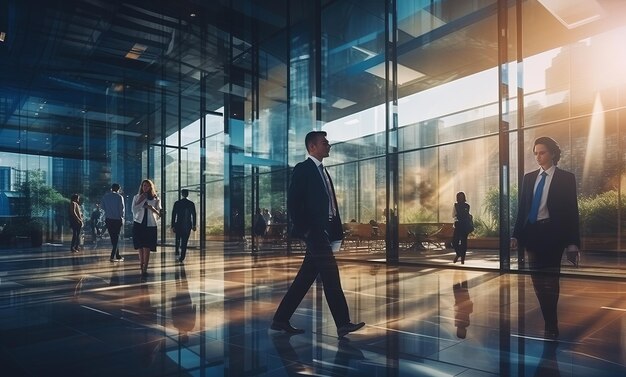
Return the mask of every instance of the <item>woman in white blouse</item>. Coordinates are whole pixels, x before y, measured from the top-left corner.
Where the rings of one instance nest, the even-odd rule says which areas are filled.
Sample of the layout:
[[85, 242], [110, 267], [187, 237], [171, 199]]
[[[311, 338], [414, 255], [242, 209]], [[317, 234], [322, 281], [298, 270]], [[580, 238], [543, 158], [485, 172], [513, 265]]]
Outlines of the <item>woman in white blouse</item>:
[[153, 182], [148, 179], [144, 179], [140, 185], [138, 194], [134, 196], [132, 204], [133, 222], [133, 244], [135, 249], [138, 250], [142, 277], [147, 276], [147, 270], [151, 251], [156, 252], [157, 240], [157, 225], [161, 215], [161, 211], [162, 207]]

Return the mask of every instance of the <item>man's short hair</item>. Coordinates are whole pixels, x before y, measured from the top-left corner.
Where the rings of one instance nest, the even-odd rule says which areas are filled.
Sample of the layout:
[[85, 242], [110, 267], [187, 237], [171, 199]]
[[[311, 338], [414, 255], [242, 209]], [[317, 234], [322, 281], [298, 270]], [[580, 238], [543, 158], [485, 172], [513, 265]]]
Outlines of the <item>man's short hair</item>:
[[315, 143], [319, 137], [323, 137], [327, 136], [327, 132], [325, 131], [311, 131], [306, 135], [305, 140], [305, 146], [308, 152], [309, 148], [309, 145]]
[[113, 183], [111, 186], [111, 190], [115, 192], [119, 191], [120, 187], [121, 186], [117, 183]]
[[548, 150], [553, 156], [553, 163], [556, 167], [560, 159], [561, 155], [561, 150], [557, 142], [553, 139], [549, 137], [544, 136], [538, 138], [534, 141], [533, 150], [534, 152], [534, 146], [540, 144], [545, 145]]
[[183, 189], [181, 190], [181, 194], [183, 197], [187, 197], [189, 194], [189, 193], [188, 189]]

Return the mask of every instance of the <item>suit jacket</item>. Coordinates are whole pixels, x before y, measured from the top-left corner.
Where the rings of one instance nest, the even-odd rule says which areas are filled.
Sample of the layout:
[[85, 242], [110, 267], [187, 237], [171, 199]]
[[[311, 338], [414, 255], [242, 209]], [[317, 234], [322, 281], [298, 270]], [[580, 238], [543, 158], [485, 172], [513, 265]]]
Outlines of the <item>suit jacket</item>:
[[[297, 164], [293, 170], [291, 182], [288, 191], [288, 198], [287, 203], [292, 223], [291, 234], [294, 237], [304, 239], [306, 234], [311, 231], [320, 230], [325, 230], [329, 222], [329, 200], [334, 200], [336, 209], [338, 208], [335, 196], [330, 199], [318, 168], [312, 159], [308, 158], [306, 160]], [[329, 238], [331, 241], [343, 239], [343, 232], [338, 211], [336, 219], [329, 230]], [[334, 185], [329, 177], [331, 184], [333, 194], [334, 192]]]
[[196, 213], [195, 204], [191, 201], [186, 198], [184, 198], [175, 202], [173, 207], [171, 219], [171, 224], [173, 228], [177, 231], [188, 231], [195, 227], [196, 227]]
[[[560, 246], [564, 248], [570, 245], [575, 245], [580, 246], [579, 214], [577, 201], [575, 176], [571, 173], [556, 167], [550, 185], [546, 204], [555, 230], [554, 235]], [[523, 247], [527, 241], [524, 230], [532, 202], [534, 187], [540, 169], [524, 175], [519, 201], [519, 207], [513, 235], [518, 241], [520, 247]]]

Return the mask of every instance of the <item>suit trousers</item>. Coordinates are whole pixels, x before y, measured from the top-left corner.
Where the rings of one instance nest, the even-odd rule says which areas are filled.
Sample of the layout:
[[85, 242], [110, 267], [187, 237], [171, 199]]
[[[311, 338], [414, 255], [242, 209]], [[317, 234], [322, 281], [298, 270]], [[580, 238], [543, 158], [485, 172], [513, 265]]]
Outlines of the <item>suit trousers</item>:
[[539, 302], [546, 326], [556, 328], [558, 322], [557, 307], [560, 291], [560, 268], [562, 255], [565, 247], [558, 239], [555, 234], [554, 223], [548, 221], [531, 224], [526, 224], [524, 230], [527, 241], [525, 246], [527, 252], [532, 281], [535, 293]]
[[319, 276], [323, 285], [324, 294], [335, 323], [337, 327], [348, 324], [350, 320], [347, 302], [342, 289], [338, 267], [331, 248], [327, 230], [311, 231], [306, 240], [306, 252], [304, 260], [292, 284], [283, 298], [274, 316], [274, 321], [285, 322], [289, 320], [315, 280]]
[[175, 250], [177, 255], [180, 250], [180, 259], [183, 260], [185, 259], [187, 249], [188, 241], [190, 237], [191, 229], [176, 229], [175, 234]]
[[105, 221], [106, 226], [111, 240], [112, 248], [110, 259], [120, 258], [119, 251], [118, 243], [122, 225], [122, 220], [118, 219], [106, 218]]

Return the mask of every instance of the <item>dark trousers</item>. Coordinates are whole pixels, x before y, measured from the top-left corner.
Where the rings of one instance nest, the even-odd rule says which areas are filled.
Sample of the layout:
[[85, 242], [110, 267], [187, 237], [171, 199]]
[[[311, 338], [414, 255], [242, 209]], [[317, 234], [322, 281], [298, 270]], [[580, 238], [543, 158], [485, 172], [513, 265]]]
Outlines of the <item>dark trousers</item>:
[[175, 250], [177, 255], [180, 249], [180, 259], [183, 260], [185, 259], [187, 249], [188, 241], [190, 237], [191, 229], [176, 229], [175, 236]]
[[80, 237], [82, 226], [79, 224], [71, 224], [72, 232], [71, 249], [78, 249], [80, 245]]
[[457, 256], [462, 258], [464, 262], [467, 250], [467, 244], [468, 234], [462, 231], [457, 227], [455, 227], [454, 230], [452, 244], [454, 249]]
[[340, 327], [350, 322], [348, 306], [341, 284], [338, 267], [332, 251], [327, 230], [311, 231], [306, 240], [306, 254], [303, 262], [292, 284], [279, 305], [273, 319], [279, 322], [288, 322], [318, 275], [320, 276], [325, 296], [336, 326]]
[[527, 224], [524, 230], [525, 234], [526, 243], [525, 247], [527, 252], [533, 286], [545, 321], [546, 327], [557, 328], [558, 323], [557, 308], [560, 291], [560, 268], [562, 256], [565, 246], [559, 241], [551, 222], [543, 223]]
[[110, 258], [113, 259], [115, 258], [120, 259], [119, 249], [118, 247], [119, 237], [122, 225], [122, 219], [111, 219], [107, 218], [105, 221], [108, 232], [109, 233], [112, 245], [112, 249]]

